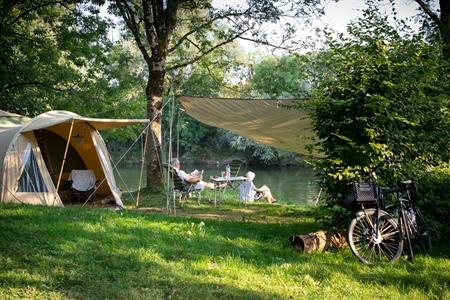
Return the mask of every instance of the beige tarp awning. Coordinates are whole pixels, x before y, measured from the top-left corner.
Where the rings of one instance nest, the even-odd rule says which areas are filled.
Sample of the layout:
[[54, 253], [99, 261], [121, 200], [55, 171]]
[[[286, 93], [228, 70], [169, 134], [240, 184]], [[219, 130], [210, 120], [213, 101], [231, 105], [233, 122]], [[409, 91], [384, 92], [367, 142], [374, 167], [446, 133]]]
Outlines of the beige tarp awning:
[[[313, 144], [317, 142], [310, 120], [305, 110], [295, 109], [289, 109], [284, 106], [301, 100], [285, 100], [281, 101], [273, 100], [260, 100], [209, 98], [191, 97], [185, 96], [179, 96], [178, 99], [183, 108], [186, 110], [187, 114], [205, 124], [216, 127], [227, 129], [237, 134], [270, 146], [306, 155], [310, 154], [307, 149], [307, 145]], [[319, 154], [313, 152], [313, 156]]]
[[94, 129], [99, 130], [104, 130], [124, 127], [135, 124], [147, 123], [150, 121], [147, 119], [104, 119], [90, 118], [82, 117], [74, 113], [66, 111], [52, 111], [40, 115], [35, 118], [28, 124], [23, 127], [21, 131], [23, 132], [27, 132], [65, 123], [70, 123], [74, 120], [74, 124], [81, 123], [87, 123], [91, 125]]

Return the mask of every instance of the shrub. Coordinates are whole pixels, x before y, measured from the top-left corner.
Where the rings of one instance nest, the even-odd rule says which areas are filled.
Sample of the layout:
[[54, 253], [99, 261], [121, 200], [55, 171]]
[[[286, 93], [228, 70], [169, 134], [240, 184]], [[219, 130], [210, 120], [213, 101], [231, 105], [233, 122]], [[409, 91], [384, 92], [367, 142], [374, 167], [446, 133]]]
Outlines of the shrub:
[[446, 164], [442, 166], [430, 168], [428, 171], [423, 173], [418, 180], [420, 197], [419, 196], [417, 205], [422, 208], [421, 209], [427, 221], [430, 228], [438, 238], [446, 236], [450, 233], [449, 219], [450, 213], [450, 164]]

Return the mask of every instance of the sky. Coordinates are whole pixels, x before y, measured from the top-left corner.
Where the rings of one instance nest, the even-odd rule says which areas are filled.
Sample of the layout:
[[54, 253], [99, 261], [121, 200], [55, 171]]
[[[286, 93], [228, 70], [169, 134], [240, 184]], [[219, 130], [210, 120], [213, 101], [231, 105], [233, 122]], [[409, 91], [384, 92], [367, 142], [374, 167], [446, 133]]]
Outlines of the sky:
[[[345, 33], [348, 23], [362, 15], [362, 10], [367, 7], [364, 0], [325, 0], [321, 2], [324, 9], [325, 14], [320, 16], [319, 14], [313, 16], [311, 26], [299, 29], [297, 35], [300, 40], [311, 39], [315, 39], [314, 32], [315, 28], [323, 29], [328, 28], [338, 33]], [[407, 24], [414, 29], [418, 29], [419, 25], [411, 20], [418, 14], [420, 8], [414, 0], [395, 0], [395, 8], [398, 14], [397, 18], [407, 20]], [[241, 6], [245, 5], [246, 0], [213, 0], [212, 5], [216, 7], [235, 6]], [[269, 52], [273, 54], [273, 50], [266, 47], [256, 46], [251, 42], [239, 40], [239, 44], [248, 52], [252, 52], [256, 49], [263, 52]], [[392, 14], [392, 6], [390, 2], [386, 0], [380, 2], [380, 9], [388, 13], [388, 15]], [[272, 31], [276, 32], [281, 30], [276, 25], [272, 25], [267, 28], [268, 32]], [[437, 7], [437, 0], [432, 0], [433, 8]]]
[[[366, 5], [364, 0], [342, 0], [338, 1], [332, 0], [323, 0], [322, 4], [325, 14], [321, 16], [317, 15], [313, 16], [311, 25], [300, 28], [297, 33], [299, 40], [308, 40], [315, 39], [314, 30], [316, 28], [322, 29], [327, 28], [331, 29], [338, 33], [340, 32], [345, 33], [348, 23], [360, 16]], [[419, 13], [419, 5], [413, 0], [395, 0], [395, 8], [398, 14], [398, 19], [411, 19]], [[248, 41], [239, 40], [238, 42], [246, 52], [253, 52], [256, 50], [264, 53], [265, 52], [273, 54], [273, 49], [261, 46]], [[222, 8], [226, 6], [241, 6], [245, 5], [246, 0], [212, 0], [212, 5], [218, 8]], [[387, 12], [392, 15], [392, 6], [388, 0], [382, 1], [379, 8]], [[114, 41], [119, 40], [119, 28], [110, 29], [110, 38]], [[109, 17], [114, 20], [118, 21], [117, 17], [109, 15], [106, 11], [106, 6], [101, 7], [101, 15]], [[280, 32], [279, 25], [269, 25], [266, 32]], [[419, 25], [409, 20], [408, 24], [413, 28], [418, 28]], [[438, 5], [438, 0], [432, 0], [432, 5], [435, 9]], [[272, 37], [276, 40], [276, 34]]]

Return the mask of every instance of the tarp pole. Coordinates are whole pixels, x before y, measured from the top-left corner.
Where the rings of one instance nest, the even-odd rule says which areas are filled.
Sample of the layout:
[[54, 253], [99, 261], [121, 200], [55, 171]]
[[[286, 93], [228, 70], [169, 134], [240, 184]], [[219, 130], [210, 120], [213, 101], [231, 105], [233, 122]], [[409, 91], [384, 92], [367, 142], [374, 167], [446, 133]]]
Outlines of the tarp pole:
[[71, 126], [70, 128], [66, 146], [65, 150], [61, 167], [57, 183], [56, 189], [56, 193], [58, 193], [59, 188], [63, 171], [65, 163], [68, 150], [70, 143], [71, 138], [74, 124], [74, 119], [72, 119]]
[[179, 142], [180, 128], [179, 124], [180, 120], [179, 121], [180, 117], [180, 109], [178, 109], [177, 112], [177, 125], [176, 123], [177, 131], [177, 158], [179, 158], [180, 157], [179, 152]]
[[145, 136], [144, 141], [144, 145], [142, 153], [141, 163], [140, 176], [139, 180], [138, 191], [136, 201], [136, 208], [140, 207], [139, 206], [139, 203], [141, 187], [142, 180], [144, 167], [145, 158], [147, 146], [148, 137], [149, 127], [147, 127]]
[[[174, 109], [174, 97], [172, 94], [171, 103], [172, 106], [170, 111], [169, 128], [169, 150], [168, 148], [169, 162], [172, 158], [173, 153], [172, 148], [172, 137], [173, 129]], [[176, 217], [176, 201], [175, 197], [171, 197], [173, 198], [173, 204], [174, 214]], [[169, 203], [170, 199], [169, 194], [167, 197], [167, 205], [168, 209], [170, 207]], [[168, 179], [168, 192], [170, 192], [170, 186], [169, 188], [170, 182]]]

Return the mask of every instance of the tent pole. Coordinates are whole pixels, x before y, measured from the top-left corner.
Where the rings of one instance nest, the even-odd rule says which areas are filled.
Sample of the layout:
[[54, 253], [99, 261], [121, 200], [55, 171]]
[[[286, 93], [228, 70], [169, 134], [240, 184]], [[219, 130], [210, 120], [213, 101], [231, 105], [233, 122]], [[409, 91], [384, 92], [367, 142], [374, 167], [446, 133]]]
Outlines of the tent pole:
[[143, 174], [145, 157], [147, 146], [148, 137], [149, 127], [147, 127], [145, 136], [144, 141], [144, 145], [142, 153], [141, 167], [140, 174], [138, 189], [138, 191], [136, 201], [136, 208], [140, 207], [139, 206], [139, 203], [141, 187], [142, 180]]
[[56, 193], [58, 193], [59, 188], [64, 167], [68, 150], [70, 143], [71, 138], [74, 124], [74, 119], [72, 119], [71, 126], [70, 128], [66, 146], [60, 171], [57, 183], [56, 189]]

